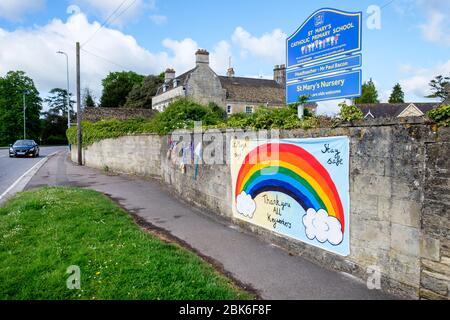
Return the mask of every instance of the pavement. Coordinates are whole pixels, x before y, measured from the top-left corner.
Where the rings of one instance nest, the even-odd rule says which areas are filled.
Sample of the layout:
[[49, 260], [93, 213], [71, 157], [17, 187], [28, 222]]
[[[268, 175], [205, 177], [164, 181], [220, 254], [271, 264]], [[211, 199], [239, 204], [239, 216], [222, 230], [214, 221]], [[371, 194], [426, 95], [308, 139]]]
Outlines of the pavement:
[[54, 186], [75, 186], [93, 189], [108, 195], [133, 215], [138, 216], [150, 229], [162, 231], [196, 252], [239, 283], [256, 291], [262, 299], [277, 300], [327, 300], [331, 299], [346, 300], [364, 300], [397, 299], [378, 290], [369, 290], [363, 282], [351, 276], [321, 267], [299, 256], [292, 255], [280, 248], [265, 242], [251, 234], [218, 218], [199, 211], [178, 200], [166, 190], [160, 181], [132, 176], [107, 174], [99, 170], [78, 166], [70, 161], [67, 152], [59, 152], [47, 161], [27, 185], [26, 190], [49, 185]]
[[9, 148], [0, 149], [0, 202], [3, 194], [5, 197], [5, 192], [13, 186], [17, 182], [19, 182], [19, 180], [26, 173], [49, 155], [55, 152], [63, 150], [68, 147], [40, 147], [40, 156], [37, 158], [9, 158]]

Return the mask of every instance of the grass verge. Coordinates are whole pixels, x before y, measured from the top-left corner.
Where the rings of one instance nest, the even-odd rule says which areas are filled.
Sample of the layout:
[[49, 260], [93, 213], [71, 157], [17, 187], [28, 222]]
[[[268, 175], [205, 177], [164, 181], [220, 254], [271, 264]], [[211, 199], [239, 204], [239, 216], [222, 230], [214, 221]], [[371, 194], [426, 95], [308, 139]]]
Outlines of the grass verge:
[[[165, 300], [204, 299], [254, 299], [252, 295], [236, 287], [231, 281], [193, 253], [173, 244], [166, 243], [140, 229], [129, 215], [104, 195], [94, 191], [74, 188], [49, 187], [19, 194], [0, 208], [0, 299], [47, 299], [51, 300], [70, 299], [116, 299], [123, 300], [134, 299]], [[72, 265], [79, 266], [81, 273], [81, 290], [69, 290], [65, 284], [70, 275], [66, 273], [67, 268]]]

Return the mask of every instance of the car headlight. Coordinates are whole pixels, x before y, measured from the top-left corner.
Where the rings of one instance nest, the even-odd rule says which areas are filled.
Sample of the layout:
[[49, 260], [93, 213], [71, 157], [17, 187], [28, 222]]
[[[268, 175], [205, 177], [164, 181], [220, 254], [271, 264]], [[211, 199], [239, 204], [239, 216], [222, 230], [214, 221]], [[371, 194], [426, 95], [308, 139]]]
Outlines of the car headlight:
[[10, 153], [11, 152], [14, 152], [13, 148], [9, 148]]

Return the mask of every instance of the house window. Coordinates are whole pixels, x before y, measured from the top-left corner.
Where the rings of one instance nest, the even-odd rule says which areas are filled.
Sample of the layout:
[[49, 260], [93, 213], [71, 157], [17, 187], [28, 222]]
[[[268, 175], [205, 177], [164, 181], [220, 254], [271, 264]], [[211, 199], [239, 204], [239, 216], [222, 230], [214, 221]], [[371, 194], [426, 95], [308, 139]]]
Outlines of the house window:
[[175, 79], [173, 81], [173, 86], [175, 89], [178, 85], [178, 81], [179, 80]]
[[229, 105], [227, 107], [227, 114], [232, 114], [232, 107], [233, 106]]
[[165, 93], [167, 91], [167, 87], [165, 84], [163, 87], [163, 92]]
[[245, 111], [248, 115], [249, 114], [253, 113], [253, 108], [254, 110], [253, 106], [247, 106], [245, 107]]

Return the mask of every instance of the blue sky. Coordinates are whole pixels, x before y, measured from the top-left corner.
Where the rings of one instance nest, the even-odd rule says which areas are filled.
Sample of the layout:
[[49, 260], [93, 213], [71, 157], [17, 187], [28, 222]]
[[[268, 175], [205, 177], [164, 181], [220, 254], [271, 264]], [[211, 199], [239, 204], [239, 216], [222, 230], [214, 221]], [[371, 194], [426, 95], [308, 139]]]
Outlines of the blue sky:
[[[114, 19], [85, 46], [82, 55], [82, 85], [91, 87], [98, 97], [101, 91], [100, 80], [109, 72], [126, 68], [143, 73], [156, 73], [168, 67], [174, 67], [178, 73], [188, 70], [193, 64], [193, 51], [199, 47], [208, 49], [212, 54], [212, 64], [218, 74], [225, 74], [230, 55], [237, 75], [271, 77], [274, 64], [284, 64], [284, 41], [312, 12], [323, 7], [331, 7], [349, 11], [362, 11], [364, 16], [363, 33], [363, 79], [373, 78], [378, 88], [381, 99], [386, 100], [392, 87], [397, 82], [402, 83], [408, 101], [428, 101], [423, 97], [427, 92], [427, 83], [437, 74], [450, 74], [450, 1], [434, 0], [372, 0], [310, 1], [288, 0], [271, 1], [265, 0], [225, 1], [199, 0], [191, 1], [169, 0], [126, 0], [118, 13], [132, 4], [119, 18]], [[98, 28], [98, 24], [111, 14], [124, 0], [26, 0], [18, 1], [0, 0], [0, 76], [12, 69], [22, 69], [31, 75], [43, 95], [54, 86], [64, 86], [65, 59], [54, 54], [58, 49], [69, 52], [71, 74], [74, 75], [74, 41], [85, 42]], [[367, 10], [372, 4], [381, 7], [381, 29], [370, 29], [366, 26]]]

